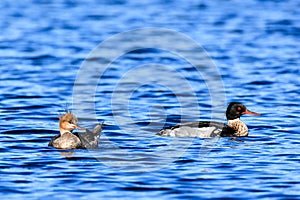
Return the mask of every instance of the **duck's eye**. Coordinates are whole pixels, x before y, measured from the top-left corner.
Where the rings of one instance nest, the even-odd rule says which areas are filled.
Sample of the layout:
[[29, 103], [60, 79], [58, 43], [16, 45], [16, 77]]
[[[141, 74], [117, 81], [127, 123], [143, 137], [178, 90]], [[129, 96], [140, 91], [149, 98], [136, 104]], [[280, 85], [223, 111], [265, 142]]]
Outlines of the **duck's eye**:
[[237, 110], [240, 111], [241, 111], [241, 107], [237, 107]]
[[70, 121], [72, 120], [68, 121], [68, 123], [72, 124], [72, 121]]

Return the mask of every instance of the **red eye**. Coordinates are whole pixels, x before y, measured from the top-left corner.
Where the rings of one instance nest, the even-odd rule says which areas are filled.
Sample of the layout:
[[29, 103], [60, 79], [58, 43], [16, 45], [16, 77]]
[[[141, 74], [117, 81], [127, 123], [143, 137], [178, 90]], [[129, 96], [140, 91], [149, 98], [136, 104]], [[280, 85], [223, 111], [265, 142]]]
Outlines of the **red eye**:
[[237, 107], [237, 110], [240, 111], [241, 111], [241, 107]]

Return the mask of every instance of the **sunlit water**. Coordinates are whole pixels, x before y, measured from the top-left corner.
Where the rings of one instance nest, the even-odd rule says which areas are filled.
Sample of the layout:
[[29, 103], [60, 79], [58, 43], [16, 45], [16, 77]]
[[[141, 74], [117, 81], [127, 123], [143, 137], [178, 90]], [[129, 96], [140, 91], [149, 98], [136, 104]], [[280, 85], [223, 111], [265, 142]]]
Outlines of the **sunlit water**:
[[[300, 198], [299, 113], [300, 94], [299, 69], [300, 3], [296, 1], [217, 1], [198, 3], [194, 1], [85, 1], [81, 3], [76, 1], [57, 1], [53, 3], [32, 0], [17, 2], [4, 0], [0, 2], [1, 13], [0, 18], [0, 64], [1, 68], [0, 97], [0, 154], [0, 193], [1, 199], [16, 198], [94, 199], [98, 198], [141, 199], [241, 198], [290, 199]], [[110, 68], [103, 74], [94, 91], [95, 99], [78, 99], [82, 109], [73, 107], [83, 126], [90, 128], [103, 120], [105, 124], [98, 151], [83, 150], [61, 151], [46, 146], [51, 138], [58, 133], [58, 116], [68, 107], [72, 107], [74, 86], [81, 65], [92, 49], [115, 34], [143, 27], [156, 27], [172, 29], [186, 35], [205, 48], [219, 70], [226, 97], [223, 107], [230, 101], [241, 101], [254, 111], [262, 113], [261, 117], [243, 117], [250, 130], [250, 137], [236, 139], [224, 138], [214, 140], [182, 138], [178, 139], [158, 137], [154, 134], [164, 126], [174, 125], [182, 121], [194, 121], [211, 118], [214, 114], [211, 110], [212, 97], [205, 81], [185, 60], [164, 50], [146, 49], [131, 52], [115, 60], [87, 59], [86, 64], [92, 67], [81, 87], [90, 87], [98, 72], [93, 70], [97, 62], [111, 63]], [[123, 47], [126, 41], [111, 45], [111, 51]], [[148, 80], [147, 84], [137, 83], [143, 79]], [[193, 56], [195, 51], [184, 51]], [[183, 85], [184, 80], [188, 82], [190, 87]], [[81, 90], [83, 96], [89, 91]], [[166, 87], [167, 82], [173, 89]], [[187, 114], [181, 109], [187, 109]], [[92, 102], [95, 109], [91, 109]]]

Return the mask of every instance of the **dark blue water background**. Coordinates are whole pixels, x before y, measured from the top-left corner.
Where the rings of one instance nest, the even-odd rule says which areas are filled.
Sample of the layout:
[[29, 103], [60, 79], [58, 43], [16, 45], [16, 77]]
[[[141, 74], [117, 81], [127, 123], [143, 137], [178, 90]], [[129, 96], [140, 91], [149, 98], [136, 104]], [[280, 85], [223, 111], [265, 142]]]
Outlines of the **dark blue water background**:
[[[300, 149], [299, 122], [300, 84], [299, 80], [300, 52], [299, 44], [300, 28], [299, 1], [290, 0], [284, 1], [251, 0], [245, 1], [127, 1], [120, 0], [106, 1], [42, 1], [28, 0], [16, 2], [3, 0], [0, 4], [0, 134], [0, 199], [39, 199], [43, 198], [66, 199], [131, 199], [135, 198], [144, 199], [239, 198], [285, 199], [290, 198], [300, 198]], [[95, 93], [96, 120], [106, 122], [100, 146], [101, 159], [96, 159], [92, 152], [85, 150], [62, 151], [47, 147], [48, 142], [58, 131], [58, 115], [72, 102], [73, 86], [82, 62], [97, 45], [117, 33], [150, 26], [172, 29], [188, 36], [204, 47], [214, 61], [221, 75], [225, 90], [226, 102], [241, 101], [254, 111], [262, 113], [261, 117], [242, 117], [251, 130], [248, 138], [234, 139], [224, 138], [213, 142], [208, 151], [202, 152], [205, 140], [200, 138], [193, 140], [182, 138], [168, 152], [174, 160], [161, 156], [161, 151], [175, 139], [155, 136], [155, 132], [164, 126], [163, 116], [167, 117], [165, 125], [174, 125], [182, 120], [199, 121], [199, 112], [202, 119], [211, 119], [211, 98], [204, 80], [195, 73], [186, 62], [167, 52], [159, 50], [149, 50], [133, 52], [116, 60], [101, 79]], [[162, 85], [145, 84], [132, 93], [128, 104], [132, 123], [126, 126], [130, 132], [122, 130], [115, 121], [114, 114], [125, 117], [122, 105], [116, 105], [115, 114], [110, 107], [112, 90], [122, 75], [138, 65], [155, 63], [172, 67], [184, 75], [194, 88], [197, 95], [200, 111], [188, 116], [181, 116], [177, 94]], [[136, 76], [160, 76], [159, 71], [150, 67]], [[189, 148], [181, 155], [176, 154], [182, 147], [180, 142], [191, 142]], [[82, 118], [82, 124], [90, 128], [96, 124], [89, 124], [88, 115]], [[157, 105], [164, 106], [165, 115], [160, 115]], [[172, 73], [163, 79], [172, 82]], [[152, 166], [161, 166], [161, 170], [151, 170]], [[117, 43], [112, 46], [117, 49], [123, 43]], [[173, 83], [178, 89], [182, 84]], [[129, 88], [135, 83], [127, 82]], [[122, 152], [115, 151], [116, 145]], [[181, 95], [189, 97], [184, 91]]]

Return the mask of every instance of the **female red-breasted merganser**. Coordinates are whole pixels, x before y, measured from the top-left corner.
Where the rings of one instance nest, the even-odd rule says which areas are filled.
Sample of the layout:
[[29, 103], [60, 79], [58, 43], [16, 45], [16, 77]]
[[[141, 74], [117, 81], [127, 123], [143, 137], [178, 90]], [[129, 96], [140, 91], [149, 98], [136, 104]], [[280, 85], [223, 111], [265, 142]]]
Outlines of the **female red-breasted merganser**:
[[228, 121], [228, 125], [218, 122], [207, 121], [197, 122], [190, 122], [181, 124], [161, 130], [156, 135], [165, 136], [200, 137], [204, 138], [215, 137], [241, 137], [248, 136], [248, 129], [245, 123], [240, 120], [240, 117], [245, 114], [249, 114], [259, 116], [260, 114], [255, 112], [249, 111], [246, 106], [240, 103], [236, 102], [232, 102], [228, 105], [226, 113], [226, 117]]
[[[59, 122], [60, 134], [55, 136], [49, 143], [48, 146], [52, 146], [59, 149], [68, 149], [89, 148], [98, 148], [98, 142], [102, 129], [103, 123], [98, 125], [91, 131], [82, 127], [78, 126], [78, 120], [76, 116], [72, 113], [68, 111], [65, 114], [59, 117]], [[72, 132], [75, 128], [85, 130], [85, 132], [81, 133], [77, 133], [73, 134]]]

